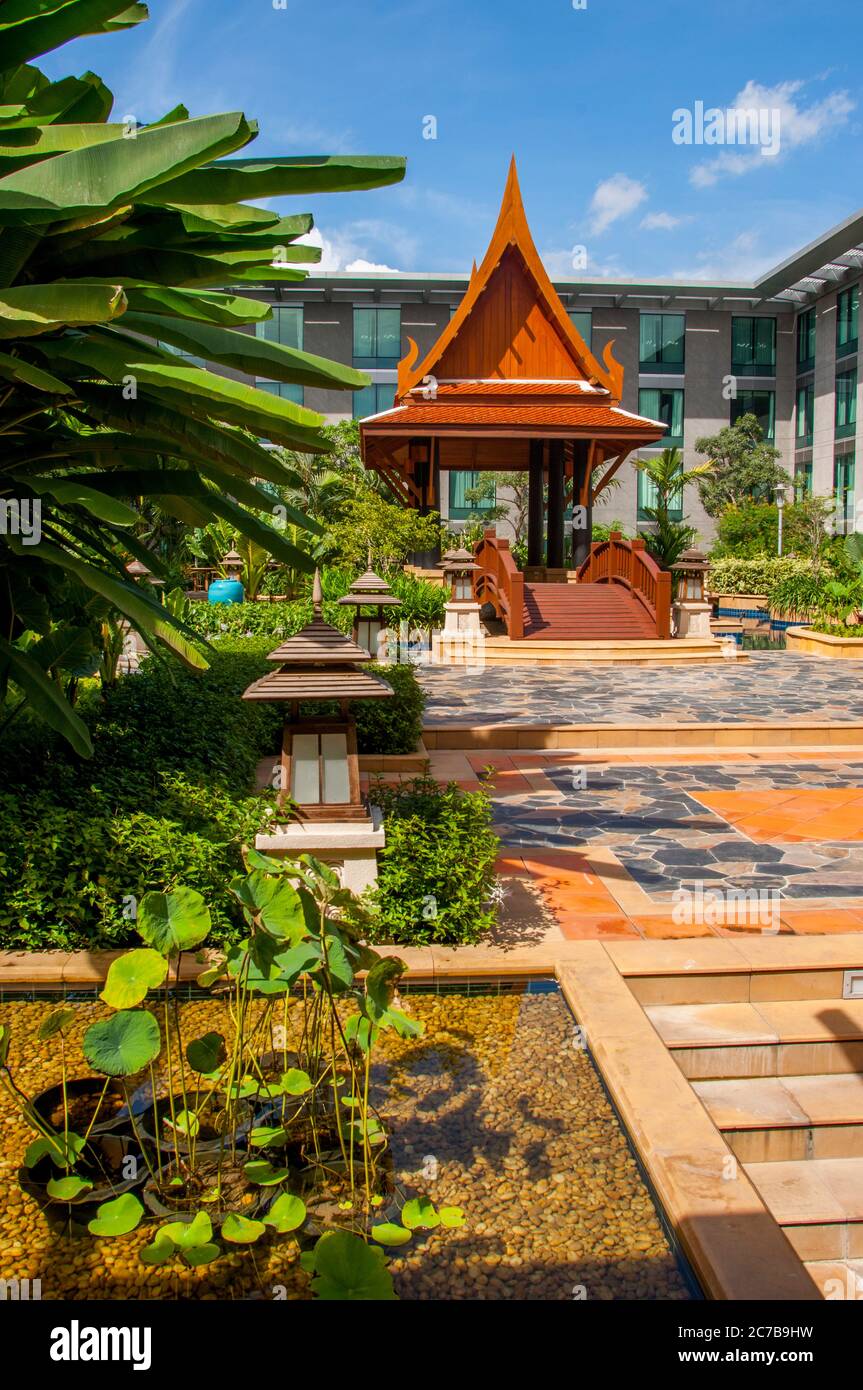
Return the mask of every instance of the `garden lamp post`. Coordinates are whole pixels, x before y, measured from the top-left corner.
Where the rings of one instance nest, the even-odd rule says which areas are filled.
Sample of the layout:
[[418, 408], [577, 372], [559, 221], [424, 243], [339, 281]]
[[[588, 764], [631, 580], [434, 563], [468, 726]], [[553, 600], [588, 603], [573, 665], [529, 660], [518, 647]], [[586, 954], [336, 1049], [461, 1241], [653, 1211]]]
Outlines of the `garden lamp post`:
[[352, 631], [352, 639], [358, 646], [367, 650], [375, 660], [386, 661], [388, 656], [389, 635], [386, 610], [401, 607], [401, 601], [391, 591], [388, 583], [372, 571], [370, 567], [352, 584], [347, 594], [339, 599], [338, 603], [343, 606], [353, 606], [354, 612]]
[[775, 484], [774, 489], [775, 499], [778, 512], [778, 554], [781, 558], [783, 551], [783, 513], [786, 500], [786, 485], [782, 482]]
[[[307, 851], [340, 869], [343, 885], [359, 893], [376, 882], [376, 850], [384, 844], [384, 831], [361, 799], [356, 723], [351, 707], [355, 701], [393, 697], [392, 686], [360, 668], [371, 659], [369, 653], [323, 619], [321, 575], [317, 571], [313, 585], [313, 621], [270, 653], [268, 659], [276, 668], [247, 687], [242, 699], [284, 704], [285, 710], [280, 759], [276, 770], [280, 807], [294, 809], [296, 818], [276, 824], [255, 838], [256, 849], [294, 857]], [[301, 712], [301, 706], [321, 702], [338, 702], [338, 714], [326, 716]]]
[[473, 591], [473, 577], [481, 568], [468, 550], [462, 548], [446, 552], [442, 565], [444, 584], [449, 590], [450, 597], [445, 606], [445, 620], [443, 629], [433, 642], [433, 649], [443, 661], [461, 663], [467, 660], [468, 649], [480, 645], [484, 639], [480, 618], [480, 603], [476, 601]]
[[673, 609], [675, 636], [679, 638], [692, 637], [702, 638], [711, 636], [710, 625], [711, 605], [705, 599], [705, 577], [709, 566], [705, 554], [696, 548], [689, 548], [683, 552], [678, 560], [670, 567], [677, 580], [676, 594]]

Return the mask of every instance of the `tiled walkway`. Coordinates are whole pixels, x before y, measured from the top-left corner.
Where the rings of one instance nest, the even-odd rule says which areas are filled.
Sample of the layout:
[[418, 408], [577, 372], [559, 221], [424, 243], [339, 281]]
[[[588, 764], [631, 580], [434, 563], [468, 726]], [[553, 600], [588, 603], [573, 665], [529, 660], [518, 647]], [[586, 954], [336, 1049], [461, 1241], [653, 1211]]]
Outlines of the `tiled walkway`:
[[[432, 754], [432, 772], [440, 781], [455, 780], [467, 788], [485, 784], [493, 796], [496, 829], [504, 846], [498, 868], [502, 898], [499, 940], [523, 944], [550, 932], [571, 939], [615, 937], [648, 938], [863, 932], [863, 761], [841, 754], [808, 755], [769, 751], [703, 755], [664, 753], [644, 762], [637, 753], [610, 760], [551, 753], [471, 754], [448, 752]], [[546, 911], [526, 922], [524, 900], [528, 886]]]
[[566, 665], [489, 667], [480, 672], [451, 668], [425, 668], [420, 675], [429, 697], [425, 723], [431, 728], [449, 724], [553, 724], [568, 723], [615, 724], [788, 722], [805, 723], [813, 719], [846, 722], [863, 721], [863, 683], [858, 662], [831, 661], [784, 652], [750, 652], [748, 660], [707, 666], [637, 667], [592, 666], [581, 669]]

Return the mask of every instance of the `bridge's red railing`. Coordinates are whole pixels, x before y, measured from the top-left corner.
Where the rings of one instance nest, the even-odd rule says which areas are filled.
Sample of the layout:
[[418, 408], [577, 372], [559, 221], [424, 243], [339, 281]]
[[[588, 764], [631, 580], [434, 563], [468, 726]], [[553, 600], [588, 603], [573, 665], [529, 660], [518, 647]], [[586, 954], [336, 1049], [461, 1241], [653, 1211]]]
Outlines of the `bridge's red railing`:
[[514, 640], [524, 637], [524, 576], [517, 566], [510, 549], [508, 539], [498, 539], [493, 528], [485, 531], [483, 538], [475, 548], [475, 559], [481, 568], [474, 574], [474, 596], [479, 603], [491, 603], [498, 618], [505, 622], [509, 637]]
[[643, 607], [655, 625], [657, 638], [664, 639], [671, 636], [671, 573], [661, 569], [646, 549], [643, 539], [625, 540], [619, 532], [611, 532], [608, 540], [592, 543], [590, 555], [578, 569], [578, 582], [619, 584], [628, 589]]

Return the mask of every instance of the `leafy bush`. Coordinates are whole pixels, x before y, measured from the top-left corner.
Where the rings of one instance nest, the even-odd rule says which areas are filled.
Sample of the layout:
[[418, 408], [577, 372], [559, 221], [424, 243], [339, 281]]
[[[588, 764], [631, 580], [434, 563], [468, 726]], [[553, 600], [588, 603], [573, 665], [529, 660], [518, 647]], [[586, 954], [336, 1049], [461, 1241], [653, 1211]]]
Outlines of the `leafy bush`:
[[811, 562], [794, 557], [762, 554], [751, 558], [729, 557], [711, 558], [707, 584], [709, 591], [716, 594], [761, 594], [768, 595], [779, 581], [793, 575], [811, 572]]
[[[264, 636], [273, 639], [270, 647], [293, 635], [312, 620], [312, 602], [310, 598], [281, 602], [248, 602], [227, 605], [198, 602], [191, 604], [188, 619], [189, 625], [206, 638], [227, 636], [236, 638]], [[323, 614], [325, 621], [347, 633], [351, 631], [352, 613], [348, 608], [339, 606], [335, 601], [324, 601]]]
[[496, 910], [491, 895], [499, 843], [491, 827], [491, 803], [485, 791], [465, 792], [452, 783], [442, 788], [431, 778], [418, 778], [395, 787], [378, 784], [372, 787], [369, 798], [383, 810], [387, 843], [379, 855], [379, 880], [368, 899], [377, 919], [371, 939], [407, 944], [474, 943], [495, 924]]
[[[126, 945], [134, 933], [133, 905], [145, 892], [181, 882], [205, 894], [212, 907], [217, 940], [233, 935], [240, 922], [227, 885], [242, 865], [240, 849], [271, 816], [270, 802], [251, 793], [258, 761], [276, 750], [284, 711], [276, 705], [241, 701], [242, 691], [265, 671], [272, 639], [222, 637], [215, 643], [209, 671], [197, 676], [151, 658], [101, 702], [94, 695], [80, 704], [95, 747], [92, 759], [80, 759], [62, 738], [27, 716], [19, 717], [0, 743], [0, 758], [7, 773], [0, 803], [0, 948], [73, 949]], [[374, 668], [397, 690], [396, 699], [356, 706], [360, 750], [411, 752], [419, 739], [424, 697], [411, 667]]]

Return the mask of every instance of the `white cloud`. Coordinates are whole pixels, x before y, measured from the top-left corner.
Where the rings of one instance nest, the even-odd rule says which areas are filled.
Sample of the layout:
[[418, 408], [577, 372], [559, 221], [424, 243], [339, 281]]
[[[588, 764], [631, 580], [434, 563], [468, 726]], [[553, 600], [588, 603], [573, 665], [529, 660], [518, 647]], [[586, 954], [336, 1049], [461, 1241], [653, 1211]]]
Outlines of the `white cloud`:
[[383, 264], [374, 263], [364, 259], [360, 258], [346, 265], [345, 270], [349, 272], [388, 273], [399, 273], [397, 269]]
[[621, 267], [615, 259], [600, 261], [588, 254], [586, 266], [576, 262], [572, 250], [564, 250], [549, 249], [540, 252], [540, 257], [551, 280], [562, 280], [600, 278], [627, 278], [629, 272]]
[[322, 253], [320, 262], [312, 267], [312, 274], [315, 270], [328, 272], [345, 271], [376, 273], [397, 273], [393, 267], [370, 259], [366, 253], [368, 249], [368, 224], [357, 223], [323, 234], [317, 226], [307, 234], [297, 239], [298, 242], [320, 247]]
[[759, 248], [759, 238], [756, 232], [750, 229], [742, 231], [725, 245], [696, 253], [694, 265], [673, 270], [670, 275], [658, 277], [682, 281], [728, 282], [749, 284], [773, 265], [781, 263], [791, 253], [792, 247], [778, 248], [769, 253]]
[[689, 219], [671, 214], [665, 211], [649, 213], [641, 220], [640, 227], [645, 230], [672, 230]]
[[831, 93], [819, 101], [805, 107], [798, 97], [806, 84], [801, 80], [784, 81], [771, 87], [749, 80], [730, 105], [736, 109], [774, 113], [770, 118], [772, 122], [778, 121], [778, 154], [771, 159], [764, 156], [759, 145], [725, 147], [711, 158], [696, 164], [689, 175], [693, 187], [702, 188], [711, 186], [724, 176], [736, 177], [770, 165], [787, 153], [835, 132], [846, 123], [856, 104], [845, 89]]
[[592, 197], [589, 210], [590, 216], [590, 231], [594, 234], [602, 233], [614, 222], [633, 211], [647, 198], [647, 191], [645, 185], [622, 174], [618, 173], [599, 183]]

